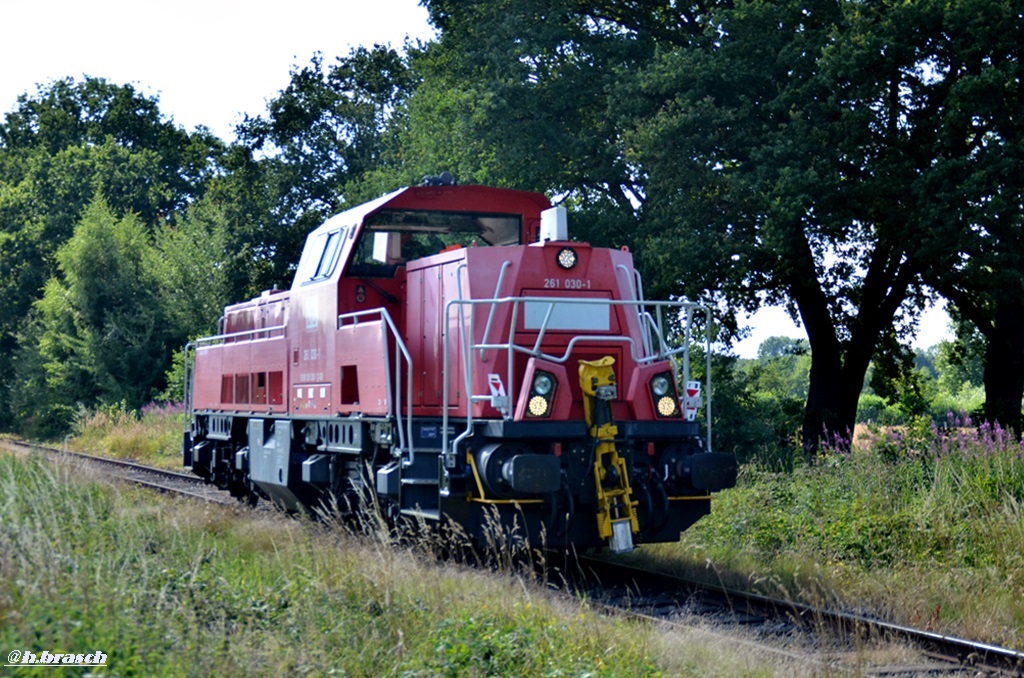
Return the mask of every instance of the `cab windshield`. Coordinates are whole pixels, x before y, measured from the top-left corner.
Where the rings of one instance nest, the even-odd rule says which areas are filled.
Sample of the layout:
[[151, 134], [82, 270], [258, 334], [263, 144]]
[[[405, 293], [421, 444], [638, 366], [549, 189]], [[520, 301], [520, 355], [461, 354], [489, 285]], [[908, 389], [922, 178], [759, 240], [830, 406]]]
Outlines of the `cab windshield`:
[[400, 210], [383, 210], [368, 218], [356, 249], [353, 265], [374, 264], [396, 265], [460, 247], [521, 244], [522, 228], [520, 215]]

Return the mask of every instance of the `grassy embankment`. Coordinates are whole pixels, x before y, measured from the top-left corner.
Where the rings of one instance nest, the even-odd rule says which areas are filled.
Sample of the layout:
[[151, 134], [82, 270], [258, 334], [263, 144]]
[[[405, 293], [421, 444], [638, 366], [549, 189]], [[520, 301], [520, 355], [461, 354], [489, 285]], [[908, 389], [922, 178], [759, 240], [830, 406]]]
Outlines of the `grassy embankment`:
[[[945, 431], [925, 423], [904, 429], [876, 430], [859, 438], [853, 454], [828, 453], [816, 463], [788, 473], [773, 473], [752, 465], [742, 468], [740, 486], [717, 496], [711, 513], [676, 544], [642, 547], [635, 557], [643, 562], [813, 602], [828, 602], [906, 623], [1024, 649], [1024, 467], [1023, 447], [1000, 430], [952, 423]], [[143, 441], [153, 451], [132, 456], [172, 467], [178, 464], [181, 418], [172, 411], [151, 410], [140, 417], [123, 413], [102, 413], [81, 419], [72, 446], [123, 456]]]
[[[554, 597], [522, 571], [491, 573], [438, 562], [425, 548], [400, 547], [375, 535], [357, 535], [319, 525], [184, 501], [94, 478], [68, 464], [50, 464], [0, 451], [0, 647], [35, 652], [104, 652], [112, 675], [351, 675], [355, 676], [570, 675], [793, 675], [793, 668], [772, 668], [754, 651], [738, 649], [703, 630], [667, 632], [601, 616], [584, 605]], [[8, 669], [35, 677], [39, 668]]]
[[751, 466], [742, 468], [740, 486], [717, 497], [712, 514], [683, 536], [681, 543], [647, 548], [638, 556], [643, 560], [730, 584], [815, 602], [825, 602], [909, 624], [1024, 650], [1024, 446], [999, 428], [955, 426], [942, 431], [924, 422], [909, 429], [868, 431], [850, 453], [828, 453], [815, 464], [787, 473], [773, 473]]

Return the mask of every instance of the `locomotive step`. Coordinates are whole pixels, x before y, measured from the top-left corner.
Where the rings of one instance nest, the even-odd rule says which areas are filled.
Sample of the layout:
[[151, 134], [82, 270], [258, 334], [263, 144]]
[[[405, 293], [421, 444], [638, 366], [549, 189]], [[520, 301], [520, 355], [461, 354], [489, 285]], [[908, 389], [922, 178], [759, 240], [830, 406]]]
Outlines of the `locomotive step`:
[[401, 509], [400, 513], [405, 516], [426, 519], [435, 521], [440, 519], [440, 510], [438, 509], [431, 510], [419, 509]]
[[435, 478], [401, 478], [401, 485], [426, 485], [439, 486], [439, 480]]

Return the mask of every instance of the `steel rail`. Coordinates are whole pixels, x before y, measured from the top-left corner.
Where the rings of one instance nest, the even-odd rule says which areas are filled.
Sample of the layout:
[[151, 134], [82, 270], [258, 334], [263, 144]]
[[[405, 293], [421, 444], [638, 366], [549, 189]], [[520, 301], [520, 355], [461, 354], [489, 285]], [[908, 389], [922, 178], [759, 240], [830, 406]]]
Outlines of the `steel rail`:
[[798, 623], [829, 629], [856, 637], [866, 636], [904, 641], [918, 648], [928, 656], [965, 667], [979, 668], [1005, 675], [1024, 676], [1024, 652], [995, 645], [899, 624], [863, 614], [815, 607], [811, 605], [731, 588], [724, 586], [651, 571], [631, 565], [585, 556], [577, 556], [579, 567], [598, 577], [598, 581], [604, 586], [611, 580], [634, 582], [636, 586], [657, 587], [667, 591], [686, 592], [688, 597], [700, 594], [707, 594], [724, 599], [731, 610], [737, 614], [773, 617], [784, 616]]
[[5, 439], [4, 442], [10, 445], [36, 452], [41, 452], [56, 457], [80, 459], [88, 463], [119, 469], [126, 472], [142, 474], [163, 479], [170, 482], [183, 483], [191, 487], [212, 489], [209, 494], [203, 494], [186, 489], [119, 474], [111, 476], [133, 484], [167, 493], [172, 493], [218, 504], [233, 505], [237, 503], [234, 499], [227, 499], [219, 488], [207, 484], [203, 479], [193, 475], [145, 465], [126, 460], [97, 456], [91, 454], [56, 448], [16, 439]]

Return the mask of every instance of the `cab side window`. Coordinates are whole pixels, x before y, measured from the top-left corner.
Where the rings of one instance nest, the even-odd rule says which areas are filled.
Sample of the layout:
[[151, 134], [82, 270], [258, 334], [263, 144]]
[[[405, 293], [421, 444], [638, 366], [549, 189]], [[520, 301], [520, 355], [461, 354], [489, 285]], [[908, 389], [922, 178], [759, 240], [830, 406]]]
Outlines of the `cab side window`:
[[342, 229], [321, 234], [317, 236], [311, 249], [309, 258], [304, 262], [302, 276], [303, 284], [324, 280], [331, 276], [337, 263], [345, 233], [345, 229]]

